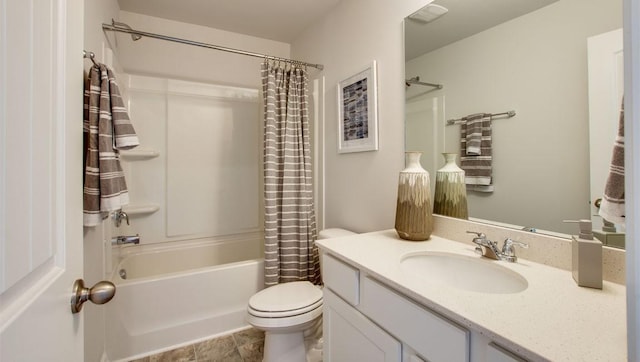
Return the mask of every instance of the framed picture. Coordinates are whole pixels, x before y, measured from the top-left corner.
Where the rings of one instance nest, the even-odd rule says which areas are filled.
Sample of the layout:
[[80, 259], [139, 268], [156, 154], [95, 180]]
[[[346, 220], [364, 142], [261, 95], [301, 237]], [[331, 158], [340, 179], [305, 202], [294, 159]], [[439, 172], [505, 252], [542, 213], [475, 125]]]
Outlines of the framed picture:
[[378, 150], [377, 92], [376, 71], [376, 63], [374, 60], [366, 69], [338, 83], [338, 153], [373, 151]]

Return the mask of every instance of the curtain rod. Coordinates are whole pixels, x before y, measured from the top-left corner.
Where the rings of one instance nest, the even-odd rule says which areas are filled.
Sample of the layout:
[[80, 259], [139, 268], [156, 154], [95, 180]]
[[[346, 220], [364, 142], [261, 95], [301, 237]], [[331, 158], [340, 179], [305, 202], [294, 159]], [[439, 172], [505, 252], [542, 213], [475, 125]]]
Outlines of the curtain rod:
[[[141, 31], [132, 29], [125, 24], [116, 22], [112, 20], [113, 25], [103, 23], [101, 27], [105, 30], [120, 32], [136, 35], [159, 39], [196, 46], [217, 50], [266, 59], [279, 61], [312, 67], [321, 70], [325, 69], [322, 64], [315, 64], [279, 57], [247, 51], [226, 47], [205, 43], [174, 37], [158, 34]], [[122, 27], [117, 25], [122, 24]]]
[[405, 82], [406, 86], [411, 86], [409, 85], [414, 84], [432, 87], [439, 89], [440, 89], [444, 88], [442, 84], [431, 83], [425, 82], [420, 81], [420, 78], [421, 77], [417, 76], [409, 79], [406, 79]]
[[[502, 116], [507, 116], [507, 118], [515, 117], [516, 113], [513, 109], [512, 111], [497, 113], [486, 115], [489, 117], [493, 117], [491, 118]], [[447, 125], [451, 125], [463, 122], [465, 120], [462, 118], [458, 119], [450, 119], [446, 121]]]

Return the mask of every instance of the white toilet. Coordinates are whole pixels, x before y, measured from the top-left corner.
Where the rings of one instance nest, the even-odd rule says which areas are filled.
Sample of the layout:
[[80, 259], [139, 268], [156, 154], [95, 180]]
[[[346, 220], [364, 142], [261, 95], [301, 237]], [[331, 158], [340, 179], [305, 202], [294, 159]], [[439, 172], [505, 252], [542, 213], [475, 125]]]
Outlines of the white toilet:
[[[307, 349], [305, 345], [305, 331], [311, 328], [319, 328], [322, 314], [322, 290], [308, 281], [299, 281], [280, 284], [264, 289], [251, 297], [248, 304], [248, 322], [257, 329], [265, 331], [264, 353], [263, 362], [303, 362], [307, 360]], [[327, 229], [319, 232], [318, 239], [325, 239], [351, 235], [355, 233], [342, 229]]]

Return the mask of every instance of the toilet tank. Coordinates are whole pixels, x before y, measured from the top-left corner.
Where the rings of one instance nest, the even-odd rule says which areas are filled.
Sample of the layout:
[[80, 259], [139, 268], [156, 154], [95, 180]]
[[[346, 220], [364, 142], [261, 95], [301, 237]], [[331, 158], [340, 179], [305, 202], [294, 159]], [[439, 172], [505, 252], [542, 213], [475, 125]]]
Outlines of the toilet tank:
[[[324, 239], [338, 238], [347, 236], [354, 235], [357, 233], [351, 231], [339, 228], [330, 228], [319, 231], [317, 239], [319, 240]], [[320, 274], [323, 275], [323, 267], [322, 258], [320, 258]]]
[[319, 231], [317, 239], [328, 239], [353, 235], [357, 234], [353, 232], [345, 229], [337, 228], [328, 228], [330, 229], [326, 229]]

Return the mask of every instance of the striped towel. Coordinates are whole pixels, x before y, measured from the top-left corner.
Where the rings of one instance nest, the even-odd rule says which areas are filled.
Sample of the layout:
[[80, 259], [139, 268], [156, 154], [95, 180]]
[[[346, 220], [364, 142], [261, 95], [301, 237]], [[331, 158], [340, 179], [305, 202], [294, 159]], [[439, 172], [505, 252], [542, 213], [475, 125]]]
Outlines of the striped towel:
[[619, 118], [618, 133], [614, 143], [612, 158], [610, 166], [610, 171], [606, 182], [603, 199], [600, 206], [599, 213], [605, 220], [618, 224], [625, 224], [625, 178], [624, 155], [624, 105], [622, 105]]
[[465, 182], [468, 191], [489, 192], [493, 192], [494, 188], [492, 181], [492, 150], [491, 127], [491, 114], [477, 113], [462, 118], [461, 129], [461, 167], [465, 172]]
[[96, 226], [102, 221], [102, 213], [106, 213], [120, 209], [129, 202], [127, 187], [119, 160], [119, 154], [118, 150], [136, 147], [139, 143], [138, 138], [128, 116], [112, 71], [104, 65], [98, 65], [91, 68], [85, 83], [84, 98], [84, 119], [83, 123], [85, 156], [83, 202], [84, 226]]

